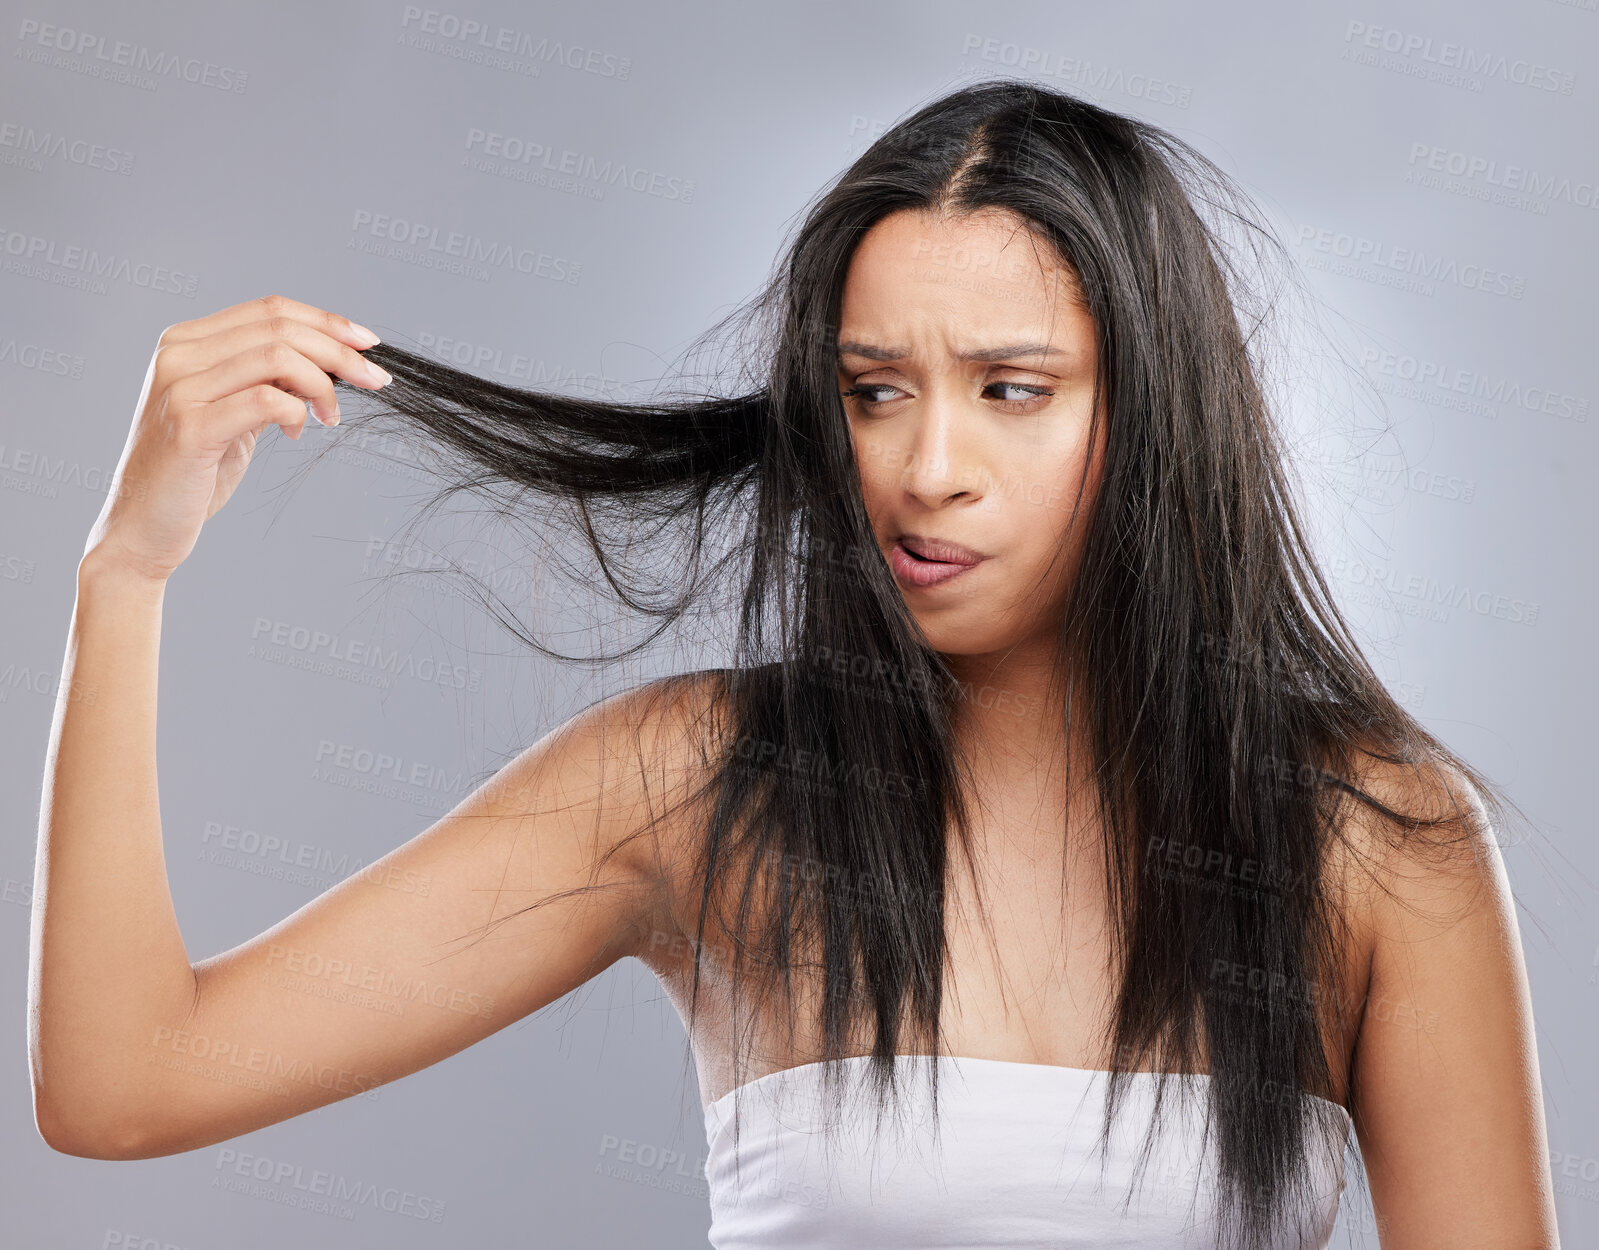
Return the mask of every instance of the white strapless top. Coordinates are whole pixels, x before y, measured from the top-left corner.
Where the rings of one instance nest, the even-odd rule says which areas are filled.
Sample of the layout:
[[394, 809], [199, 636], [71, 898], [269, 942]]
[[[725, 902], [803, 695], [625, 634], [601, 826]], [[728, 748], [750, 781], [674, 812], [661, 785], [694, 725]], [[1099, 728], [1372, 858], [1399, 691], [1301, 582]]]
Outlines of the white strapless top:
[[[1126, 1246], [1155, 1250], [1214, 1246], [1217, 1235], [1209, 1201], [1215, 1192], [1214, 1160], [1203, 1149], [1203, 1088], [1186, 1100], [1176, 1081], [1209, 1081], [1207, 1076], [1169, 1078], [1159, 1132], [1140, 1174], [1134, 1171], [1154, 1107], [1157, 1074], [1134, 1073], [1103, 1153], [1097, 1147], [1102, 1122], [1105, 1072], [1022, 1062], [939, 1056], [937, 1140], [933, 1136], [925, 1057], [900, 1057], [895, 1064], [905, 1110], [897, 1119], [891, 1103], [874, 1133], [875, 1109], [867, 1076], [868, 1056], [845, 1059], [845, 1102], [832, 1155], [825, 1140], [820, 1062], [781, 1070], [747, 1083], [704, 1107], [708, 1146], [705, 1170], [712, 1217], [709, 1239], [715, 1250], [845, 1250], [970, 1250], [993, 1247], [1063, 1250]], [[1336, 1145], [1307, 1138], [1315, 1199], [1295, 1215], [1298, 1232], [1277, 1244], [1295, 1250], [1320, 1250], [1329, 1242], [1344, 1184], [1344, 1152], [1352, 1123], [1344, 1108], [1320, 1099], [1343, 1132]], [[733, 1136], [734, 1095], [740, 1100], [736, 1159]]]

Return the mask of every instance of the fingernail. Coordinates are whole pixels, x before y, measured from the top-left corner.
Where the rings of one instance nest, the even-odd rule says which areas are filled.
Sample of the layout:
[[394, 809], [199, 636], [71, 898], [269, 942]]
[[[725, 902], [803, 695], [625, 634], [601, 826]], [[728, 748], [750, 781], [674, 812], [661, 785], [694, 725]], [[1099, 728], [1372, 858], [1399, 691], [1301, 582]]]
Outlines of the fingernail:
[[385, 370], [368, 359], [366, 363], [370, 377], [381, 387], [388, 385], [392, 380], [392, 376]]
[[364, 340], [360, 345], [363, 349], [379, 344], [382, 340], [373, 331], [366, 327], [352, 321], [349, 325], [357, 337]]
[[335, 426], [339, 423], [340, 417], [340, 410], [337, 402], [335, 402], [328, 426]]

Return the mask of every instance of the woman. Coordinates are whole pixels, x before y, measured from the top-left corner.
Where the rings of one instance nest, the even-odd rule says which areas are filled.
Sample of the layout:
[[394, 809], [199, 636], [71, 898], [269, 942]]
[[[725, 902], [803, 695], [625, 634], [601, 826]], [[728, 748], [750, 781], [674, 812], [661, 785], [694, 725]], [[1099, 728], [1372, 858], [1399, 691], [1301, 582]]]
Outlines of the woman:
[[[654, 969], [683, 1015], [699, 1062], [716, 1245], [1325, 1245], [1353, 1126], [1386, 1247], [1557, 1244], [1528, 990], [1486, 782], [1391, 700], [1351, 639], [1300, 536], [1246, 321], [1262, 318], [1196, 198], [1247, 224], [1244, 200], [1205, 159], [1159, 129], [1029, 84], [997, 81], [946, 94], [885, 133], [813, 206], [762, 300], [754, 379], [738, 396], [628, 405], [525, 392], [443, 367], [322, 309], [274, 296], [167, 328], [156, 351], [112, 494], [84, 553], [44, 796], [30, 1039], [39, 1129], [57, 1150], [104, 1159], [153, 1157], [221, 1141], [427, 1066], [552, 1001], [628, 954]], [[540, 517], [566, 502], [622, 602], [671, 623], [727, 568], [742, 576], [736, 663], [644, 685], [596, 704], [535, 744], [431, 829], [249, 943], [191, 964], [165, 886], [155, 780], [155, 677], [163, 586], [236, 485], [262, 430], [338, 422], [337, 383], [367, 390], [406, 435], [448, 452], [453, 482]], [[451, 987], [494, 1010], [372, 1013], [273, 986], [289, 968], [447, 969]], [[650, 549], [676, 596], [627, 567], [616, 533], [639, 519], [686, 536], [682, 558]], [[255, 1055], [276, 1089], [208, 1079], [192, 1056]], [[408, 872], [435, 883], [425, 899], [381, 885]], [[701, 560], [710, 533], [736, 538], [707, 572]], [[828, 1157], [806, 1153], [820, 1125]]]

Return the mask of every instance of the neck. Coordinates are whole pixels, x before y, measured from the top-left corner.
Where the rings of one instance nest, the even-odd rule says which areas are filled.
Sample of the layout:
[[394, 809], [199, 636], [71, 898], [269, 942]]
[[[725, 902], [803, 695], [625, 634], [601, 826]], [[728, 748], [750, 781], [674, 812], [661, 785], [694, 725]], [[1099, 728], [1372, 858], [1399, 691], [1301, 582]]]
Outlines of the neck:
[[[963, 687], [954, 715], [957, 737], [972, 755], [974, 763], [988, 770], [1028, 772], [1061, 761], [1070, 745], [1074, 761], [1085, 759], [1081, 729], [1085, 704], [1084, 682], [1073, 679], [1057, 660], [1054, 639], [1048, 639], [999, 652], [980, 655], [945, 655], [946, 662]], [[1068, 708], [1077, 709], [1069, 722]]]

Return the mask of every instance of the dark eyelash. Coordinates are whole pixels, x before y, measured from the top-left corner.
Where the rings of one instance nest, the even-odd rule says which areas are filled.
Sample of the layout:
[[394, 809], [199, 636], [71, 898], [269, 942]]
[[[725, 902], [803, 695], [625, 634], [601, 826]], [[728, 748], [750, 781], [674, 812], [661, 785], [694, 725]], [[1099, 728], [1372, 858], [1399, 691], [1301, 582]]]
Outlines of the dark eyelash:
[[[843, 398], [861, 396], [864, 403], [872, 404], [886, 401], [873, 400], [864, 398], [866, 392], [882, 389], [898, 389], [886, 384], [861, 384], [839, 392]], [[1043, 387], [1007, 381], [998, 381], [989, 384], [984, 389], [995, 386], [1004, 386], [1033, 392], [1035, 397], [1044, 397], [1053, 395], [1053, 391]], [[999, 400], [998, 403], [1010, 406], [1021, 406], [1031, 401], [1026, 400]]]

